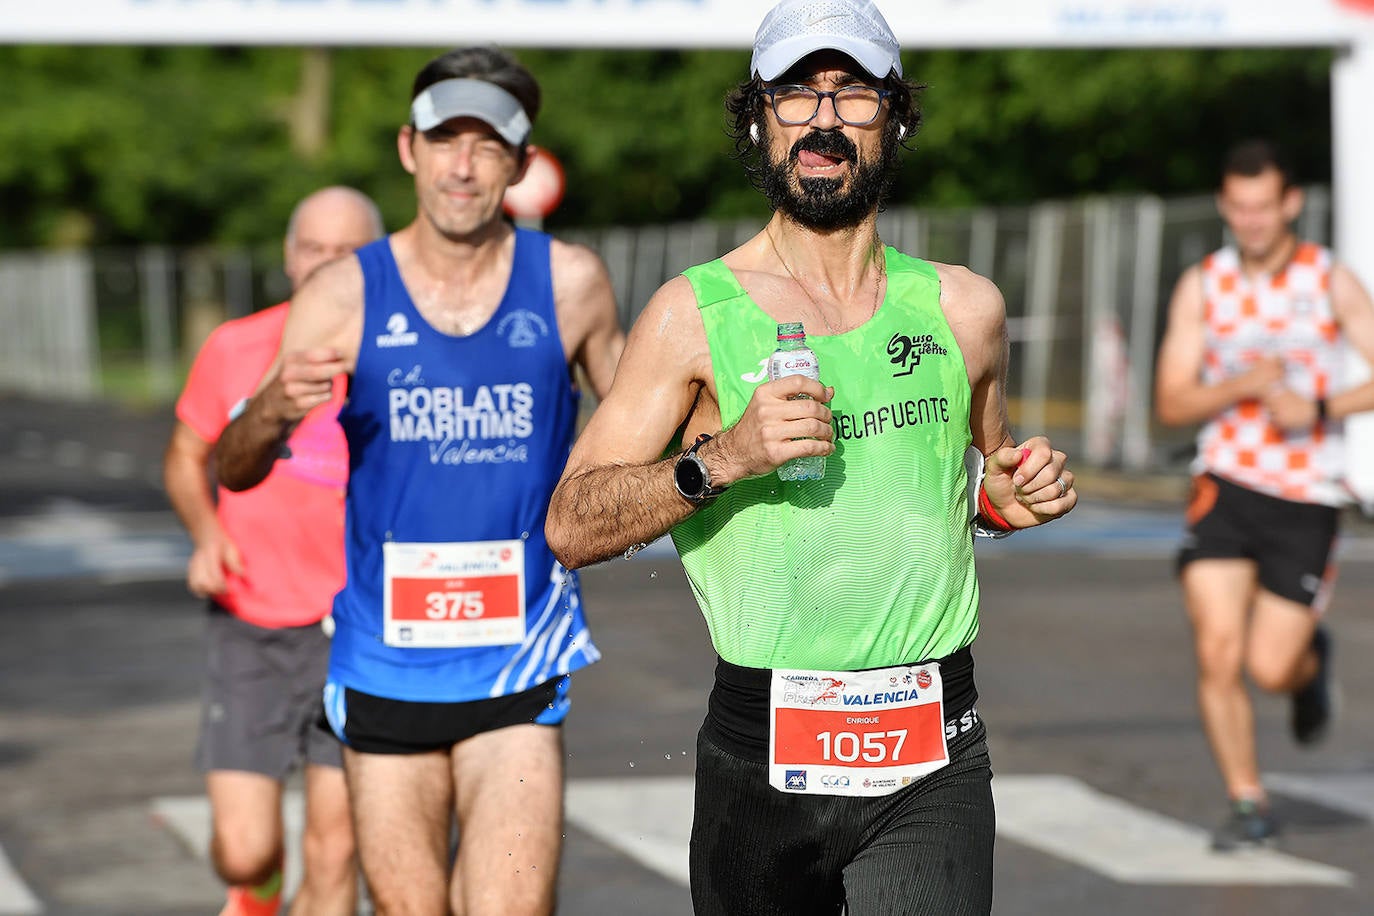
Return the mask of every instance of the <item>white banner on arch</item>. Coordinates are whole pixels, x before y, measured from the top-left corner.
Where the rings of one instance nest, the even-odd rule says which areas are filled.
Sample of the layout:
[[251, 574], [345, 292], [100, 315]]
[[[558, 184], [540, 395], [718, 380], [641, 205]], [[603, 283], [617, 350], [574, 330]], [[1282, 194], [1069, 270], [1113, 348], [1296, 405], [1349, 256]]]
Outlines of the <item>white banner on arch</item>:
[[[0, 0], [0, 43], [387, 45], [442, 46], [491, 42], [514, 47], [748, 47], [758, 22], [774, 0], [36, 0]], [[879, 6], [906, 48], [957, 47], [1239, 45], [1348, 45], [1362, 29], [1374, 29], [1374, 0], [888, 0]]]

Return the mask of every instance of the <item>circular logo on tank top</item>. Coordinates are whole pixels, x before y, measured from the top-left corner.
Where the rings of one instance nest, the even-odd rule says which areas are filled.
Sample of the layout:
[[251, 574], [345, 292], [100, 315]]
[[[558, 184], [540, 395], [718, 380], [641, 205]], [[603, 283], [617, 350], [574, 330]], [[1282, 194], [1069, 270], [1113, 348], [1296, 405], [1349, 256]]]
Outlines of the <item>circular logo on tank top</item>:
[[517, 310], [504, 317], [497, 327], [497, 334], [505, 338], [512, 348], [526, 348], [535, 346], [540, 338], [549, 335], [548, 323], [538, 314], [525, 310]]

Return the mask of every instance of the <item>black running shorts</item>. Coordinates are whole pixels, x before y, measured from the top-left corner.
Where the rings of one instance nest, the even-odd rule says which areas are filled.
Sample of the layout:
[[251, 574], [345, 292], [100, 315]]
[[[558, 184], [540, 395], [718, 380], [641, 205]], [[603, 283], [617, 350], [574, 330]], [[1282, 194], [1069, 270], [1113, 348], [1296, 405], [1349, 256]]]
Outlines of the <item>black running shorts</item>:
[[[986, 733], [975, 709], [970, 655], [965, 688], [951, 665], [945, 712], [950, 764], [889, 795], [874, 798], [787, 794], [769, 786], [766, 761], [767, 701], [763, 700], [762, 744], [739, 730], [740, 715], [719, 717], [723, 670], [718, 666], [712, 709], [698, 736], [694, 819], [690, 847], [691, 892], [696, 916], [930, 916], [983, 916], [991, 911], [995, 821]], [[763, 671], [729, 666], [733, 682], [724, 689], [739, 696], [741, 672]], [[737, 713], [747, 707], [727, 700]]]
[[567, 713], [569, 676], [563, 675], [516, 694], [463, 702], [417, 702], [380, 697], [331, 683], [326, 701], [328, 721], [334, 732], [351, 748], [362, 753], [381, 754], [413, 754], [448, 749], [469, 737], [510, 726], [530, 723], [554, 726], [559, 725]]
[[1260, 586], [1276, 595], [1321, 611], [1329, 594], [1329, 583], [1334, 577], [1334, 549], [1338, 530], [1339, 510], [1330, 506], [1290, 501], [1263, 494], [1209, 473], [1194, 478], [1187, 515], [1187, 527], [1178, 558], [1178, 571], [1193, 561], [1204, 559], [1247, 559], [1256, 562]]

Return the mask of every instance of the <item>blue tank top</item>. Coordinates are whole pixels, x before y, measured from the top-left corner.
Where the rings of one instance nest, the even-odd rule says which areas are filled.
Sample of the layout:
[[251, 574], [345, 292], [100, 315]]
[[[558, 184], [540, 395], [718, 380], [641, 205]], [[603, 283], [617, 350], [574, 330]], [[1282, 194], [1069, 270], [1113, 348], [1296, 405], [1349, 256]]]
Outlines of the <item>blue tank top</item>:
[[[420, 315], [402, 281], [387, 237], [358, 250], [365, 286], [362, 338], [348, 400], [339, 417], [351, 451], [345, 537], [348, 580], [334, 601], [330, 679], [340, 685], [387, 698], [413, 701], [458, 702], [517, 693], [598, 660], [583, 613], [577, 576], [557, 563], [545, 540], [547, 505], [570, 452], [578, 404], [555, 315], [547, 234], [517, 229], [511, 275], [504, 297], [486, 326], [466, 337], [440, 334]], [[496, 570], [504, 557], [506, 584], [473, 591], [474, 578]], [[513, 619], [520, 603], [510, 588], [523, 551], [524, 622]], [[434, 645], [434, 619], [465, 630]], [[512, 614], [499, 622], [482, 619], [498, 604]]]

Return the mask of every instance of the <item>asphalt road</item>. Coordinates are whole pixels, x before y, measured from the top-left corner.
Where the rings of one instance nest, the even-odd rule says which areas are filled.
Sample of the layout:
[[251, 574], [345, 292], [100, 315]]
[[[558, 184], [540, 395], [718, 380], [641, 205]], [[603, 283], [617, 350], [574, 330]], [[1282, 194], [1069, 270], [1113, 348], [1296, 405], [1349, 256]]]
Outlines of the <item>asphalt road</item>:
[[[1364, 699], [1374, 694], [1374, 542], [1363, 524], [1352, 526], [1332, 614], [1344, 710], [1332, 739], [1314, 751], [1297, 750], [1286, 734], [1287, 701], [1260, 695], [1256, 706], [1262, 761], [1287, 829], [1279, 852], [1218, 857], [1205, 851], [1205, 835], [1224, 812], [1221, 791], [1196, 719], [1188, 633], [1168, 559], [1177, 519], [1173, 510], [1096, 499], [1087, 489], [1081, 511], [1048, 529], [980, 547], [984, 629], [975, 646], [981, 714], [988, 724], [999, 809], [996, 908], [998, 914], [1374, 914], [1374, 715]], [[156, 460], [168, 427], [166, 416], [92, 408], [70, 409], [0, 398], [0, 914], [213, 914], [223, 897], [202, 856], [204, 823], [200, 781], [190, 764], [197, 718], [203, 616], [177, 576], [187, 550], [157, 486]], [[715, 659], [676, 558], [659, 548], [586, 571], [583, 590], [604, 660], [576, 678], [566, 736], [570, 810], [558, 910], [567, 916], [691, 913], [682, 873], [693, 750]]]

